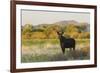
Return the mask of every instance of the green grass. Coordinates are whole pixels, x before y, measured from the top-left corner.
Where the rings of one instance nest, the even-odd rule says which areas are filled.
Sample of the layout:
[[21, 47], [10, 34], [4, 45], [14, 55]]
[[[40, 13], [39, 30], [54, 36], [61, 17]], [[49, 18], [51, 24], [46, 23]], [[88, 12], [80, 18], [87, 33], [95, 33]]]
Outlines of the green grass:
[[57, 39], [29, 39], [31, 40], [27, 39], [23, 39], [22, 41], [22, 45], [29, 46], [40, 44], [50, 43], [54, 44], [58, 44], [59, 42], [59, 40]]
[[[50, 43], [53, 44], [59, 44], [59, 39], [23, 39], [22, 41], [22, 45], [29, 46], [40, 44]], [[76, 43], [79, 44], [84, 43], [88, 43], [89, 41], [89, 39], [76, 39]]]
[[76, 39], [76, 43], [78, 44], [89, 43], [91, 41], [88, 39]]
[[21, 62], [27, 63], [30, 62], [39, 62], [54, 61], [60, 61], [75, 60], [85, 60], [90, 58], [90, 54], [89, 51], [90, 49], [89, 42], [90, 44], [89, 39], [76, 39], [76, 50], [74, 51], [67, 49], [66, 48], [65, 54], [63, 54], [61, 49], [60, 46], [59, 39], [39, 39], [31, 40], [33, 39], [29, 40], [28, 39], [26, 40], [22, 40], [22, 55]]

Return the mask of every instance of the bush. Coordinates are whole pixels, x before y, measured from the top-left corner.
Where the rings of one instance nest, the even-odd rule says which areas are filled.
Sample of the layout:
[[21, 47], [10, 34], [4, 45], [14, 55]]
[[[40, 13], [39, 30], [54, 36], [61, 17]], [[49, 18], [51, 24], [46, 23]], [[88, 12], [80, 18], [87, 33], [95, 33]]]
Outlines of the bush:
[[79, 34], [78, 38], [88, 38], [89, 40], [90, 36], [90, 33], [88, 32], [83, 32]]

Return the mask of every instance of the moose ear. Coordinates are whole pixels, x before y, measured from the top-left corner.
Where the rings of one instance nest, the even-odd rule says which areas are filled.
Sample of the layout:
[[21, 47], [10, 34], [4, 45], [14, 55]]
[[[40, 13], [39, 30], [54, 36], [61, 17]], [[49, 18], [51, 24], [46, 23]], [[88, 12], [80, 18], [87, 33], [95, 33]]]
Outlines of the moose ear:
[[59, 34], [58, 30], [57, 33], [58, 34]]

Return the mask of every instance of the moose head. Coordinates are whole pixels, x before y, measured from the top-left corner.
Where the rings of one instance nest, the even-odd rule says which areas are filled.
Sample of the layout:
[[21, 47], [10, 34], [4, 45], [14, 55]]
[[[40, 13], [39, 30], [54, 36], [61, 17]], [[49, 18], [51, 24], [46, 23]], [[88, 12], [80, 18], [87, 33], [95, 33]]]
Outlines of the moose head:
[[58, 31], [56, 31], [58, 36], [59, 36], [63, 35], [64, 31], [60, 30]]

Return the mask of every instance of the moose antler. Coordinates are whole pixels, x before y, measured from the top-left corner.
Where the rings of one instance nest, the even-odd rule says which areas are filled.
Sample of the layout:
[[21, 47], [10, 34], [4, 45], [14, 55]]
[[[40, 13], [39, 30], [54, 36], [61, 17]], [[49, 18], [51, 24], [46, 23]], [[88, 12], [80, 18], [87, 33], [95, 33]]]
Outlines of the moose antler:
[[59, 25], [60, 26], [55, 26], [54, 25], [53, 30], [62, 35], [64, 33], [65, 29], [64, 27]]

